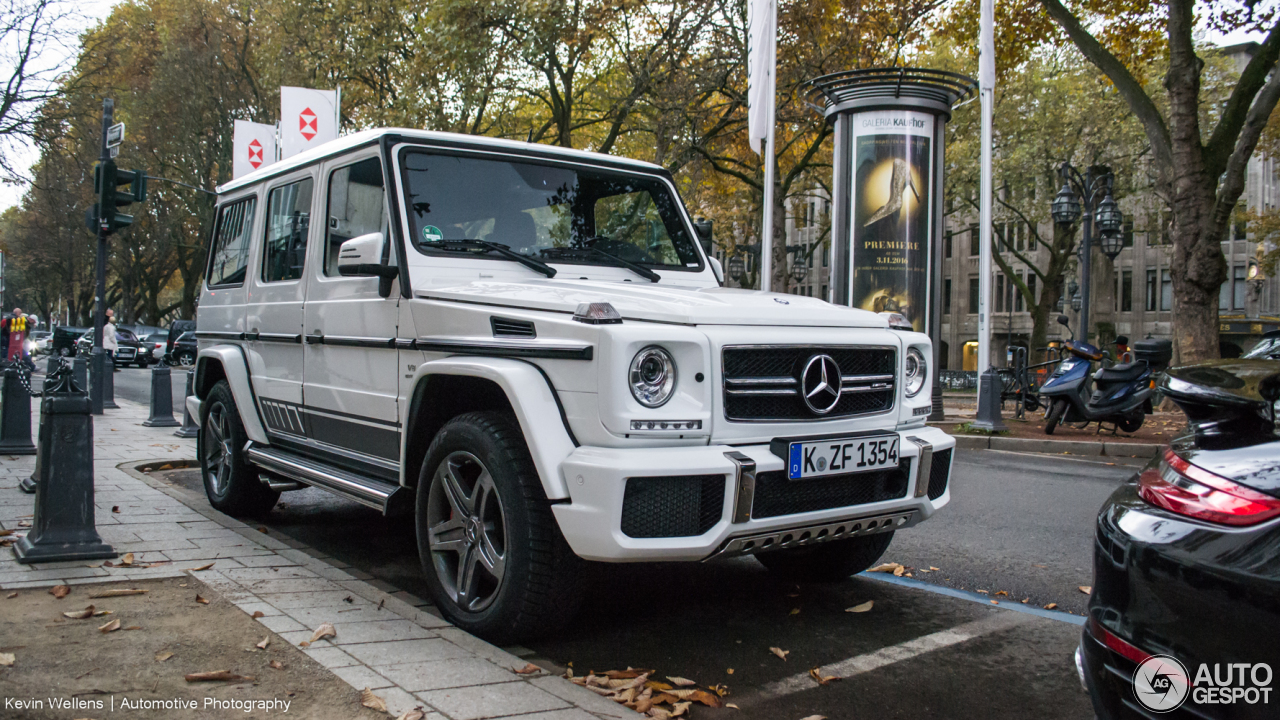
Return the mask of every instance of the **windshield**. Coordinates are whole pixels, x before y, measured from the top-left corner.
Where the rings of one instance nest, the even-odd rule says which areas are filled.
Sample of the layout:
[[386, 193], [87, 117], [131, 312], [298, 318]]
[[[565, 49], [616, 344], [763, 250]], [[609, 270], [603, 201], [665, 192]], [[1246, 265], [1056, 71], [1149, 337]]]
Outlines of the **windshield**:
[[515, 252], [547, 262], [605, 265], [618, 264], [601, 252], [636, 264], [671, 269], [702, 269], [701, 260], [679, 210], [677, 198], [660, 178], [602, 170], [429, 153], [410, 149], [401, 156], [413, 246], [425, 255], [456, 252], [434, 244], [444, 240], [481, 240], [505, 245]]
[[1280, 337], [1263, 338], [1257, 345], [1242, 357], [1245, 359], [1267, 359], [1280, 357]]

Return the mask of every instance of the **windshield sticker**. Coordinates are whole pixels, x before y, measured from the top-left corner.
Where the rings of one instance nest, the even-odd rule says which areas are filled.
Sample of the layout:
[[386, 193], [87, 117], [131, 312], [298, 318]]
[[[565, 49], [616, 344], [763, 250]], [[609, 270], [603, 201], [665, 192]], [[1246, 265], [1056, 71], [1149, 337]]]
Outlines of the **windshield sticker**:
[[428, 225], [423, 228], [424, 241], [433, 242], [442, 241], [444, 238], [442, 231], [434, 225]]

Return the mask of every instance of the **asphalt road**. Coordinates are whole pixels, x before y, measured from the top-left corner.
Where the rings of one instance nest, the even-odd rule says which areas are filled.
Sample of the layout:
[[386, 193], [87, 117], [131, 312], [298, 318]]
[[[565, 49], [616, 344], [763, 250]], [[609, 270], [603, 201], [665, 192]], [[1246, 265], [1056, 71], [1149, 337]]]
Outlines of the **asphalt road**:
[[[930, 521], [897, 535], [883, 559], [911, 566], [912, 579], [863, 574], [837, 584], [797, 586], [779, 581], [747, 558], [701, 564], [595, 565], [587, 608], [569, 631], [512, 651], [560, 673], [571, 663], [576, 672], [644, 667], [707, 684], [726, 683], [739, 710], [696, 708], [696, 718], [779, 719], [822, 714], [833, 720], [864, 717], [939, 718], [1089, 718], [1093, 714], [1077, 680], [1071, 658], [1087, 598], [1078, 588], [1089, 583], [1093, 517], [1109, 493], [1134, 470], [1132, 465], [990, 451], [960, 451], [953, 480], [951, 504]], [[386, 520], [371, 510], [312, 488], [288, 493], [263, 524], [368, 573], [393, 587], [426, 597], [410, 518]], [[169, 481], [202, 492], [197, 470], [169, 472]], [[821, 687], [807, 677], [809, 668], [847, 677]], [[1036, 608], [1052, 602], [1061, 610], [1033, 615], [1007, 608]], [[873, 599], [871, 612], [851, 614], [844, 609]], [[785, 661], [770, 653], [771, 646], [790, 651]]]
[[[113, 376], [115, 397], [149, 405], [151, 397], [151, 368], [141, 369], [129, 367], [120, 369]], [[172, 396], [175, 418], [181, 422], [188, 372], [177, 368], [171, 368]]]

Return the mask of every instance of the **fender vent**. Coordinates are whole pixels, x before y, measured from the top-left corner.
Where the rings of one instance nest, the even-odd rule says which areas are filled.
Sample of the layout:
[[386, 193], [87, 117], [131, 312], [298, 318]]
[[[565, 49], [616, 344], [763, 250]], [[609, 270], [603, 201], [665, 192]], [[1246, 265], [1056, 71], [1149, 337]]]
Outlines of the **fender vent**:
[[626, 480], [621, 521], [621, 532], [632, 538], [691, 537], [702, 535], [711, 529], [723, 516], [726, 479], [724, 475], [696, 475], [686, 476], [632, 477]]
[[950, 471], [952, 450], [948, 449], [943, 451], [934, 453], [932, 460], [931, 470], [928, 488], [928, 496], [930, 500], [937, 500], [946, 492]]
[[490, 319], [493, 337], [507, 337], [536, 338], [536, 332], [534, 323], [530, 321], [492, 316]]

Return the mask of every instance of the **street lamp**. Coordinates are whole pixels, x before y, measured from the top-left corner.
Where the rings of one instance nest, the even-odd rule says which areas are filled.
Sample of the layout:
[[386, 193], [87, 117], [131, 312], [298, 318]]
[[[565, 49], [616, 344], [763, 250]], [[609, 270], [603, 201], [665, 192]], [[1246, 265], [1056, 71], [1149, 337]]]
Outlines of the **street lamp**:
[[796, 254], [793, 259], [790, 274], [792, 279], [796, 284], [800, 284], [807, 278], [808, 272], [807, 264], [799, 254]]
[[731, 278], [736, 282], [740, 281], [745, 272], [745, 265], [741, 255], [735, 255], [728, 260], [728, 271]]
[[1051, 215], [1058, 225], [1070, 226], [1079, 218], [1083, 218], [1080, 251], [1080, 284], [1070, 292], [1072, 307], [1080, 312], [1079, 325], [1083, 340], [1087, 341], [1089, 329], [1091, 247], [1093, 226], [1097, 224], [1104, 253], [1113, 261], [1123, 245], [1120, 233], [1123, 222], [1123, 215], [1111, 195], [1114, 176], [1107, 166], [1091, 166], [1083, 176], [1068, 162], [1064, 162], [1058, 170], [1064, 184], [1051, 203]]

